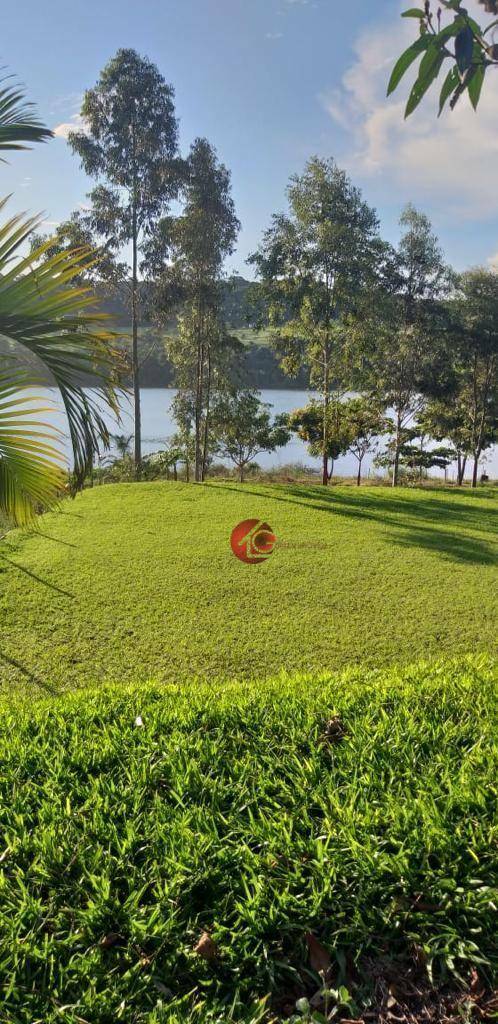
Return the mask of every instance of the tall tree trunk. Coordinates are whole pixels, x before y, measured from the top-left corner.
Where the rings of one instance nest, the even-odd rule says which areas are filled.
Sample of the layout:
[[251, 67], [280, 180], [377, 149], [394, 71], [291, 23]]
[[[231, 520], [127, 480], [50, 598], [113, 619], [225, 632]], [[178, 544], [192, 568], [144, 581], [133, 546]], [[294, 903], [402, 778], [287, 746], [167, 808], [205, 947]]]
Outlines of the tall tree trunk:
[[206, 399], [204, 430], [202, 460], [202, 481], [204, 481], [206, 475], [208, 451], [209, 429], [210, 399], [211, 377], [211, 357], [209, 345], [208, 344], [207, 359]]
[[239, 467], [239, 482], [242, 483], [244, 482], [244, 467], [242, 463]]
[[134, 456], [135, 478], [140, 481], [141, 475], [141, 416], [140, 393], [140, 374], [138, 354], [138, 290], [137, 267], [137, 215], [135, 198], [133, 200], [132, 275], [132, 373], [134, 404]]
[[477, 488], [478, 467], [480, 455], [479, 451], [474, 454], [473, 472], [472, 477], [472, 488]]
[[323, 395], [323, 419], [322, 452], [322, 485], [327, 487], [329, 482], [328, 465], [328, 420], [329, 398], [329, 357], [327, 344], [325, 344], [323, 352], [324, 358]]
[[202, 402], [203, 382], [203, 362], [204, 358], [201, 316], [200, 310], [198, 310], [198, 329], [197, 362], [196, 394], [195, 411], [195, 482], [202, 482], [202, 458], [201, 435]]
[[190, 481], [190, 463], [188, 457], [185, 461], [186, 471], [186, 482], [189, 483]]
[[361, 477], [362, 461], [360, 458], [358, 461], [357, 483], [357, 487], [361, 485]]
[[392, 487], [396, 487], [398, 485], [399, 473], [400, 449], [401, 421], [401, 417], [399, 409], [397, 410], [395, 444], [395, 449], [392, 479]]

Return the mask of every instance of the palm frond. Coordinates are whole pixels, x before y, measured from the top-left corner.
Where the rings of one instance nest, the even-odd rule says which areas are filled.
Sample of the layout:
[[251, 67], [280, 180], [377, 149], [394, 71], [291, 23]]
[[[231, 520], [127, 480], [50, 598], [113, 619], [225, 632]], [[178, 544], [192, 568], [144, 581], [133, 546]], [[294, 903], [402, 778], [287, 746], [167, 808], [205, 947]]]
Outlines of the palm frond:
[[0, 511], [17, 525], [29, 525], [38, 512], [54, 504], [64, 484], [63, 459], [60, 449], [60, 436], [56, 430], [39, 419], [51, 409], [40, 404], [42, 400], [25, 390], [30, 383], [28, 376], [18, 373], [10, 374], [1, 373], [0, 378]]
[[34, 113], [34, 105], [25, 101], [25, 97], [22, 88], [14, 84], [10, 84], [10, 77], [0, 79], [0, 151], [6, 151], [21, 150], [30, 148], [23, 143], [43, 142], [54, 136], [53, 132], [42, 124]]
[[[36, 356], [49, 372], [51, 381], [59, 388], [67, 416], [74, 460], [75, 485], [79, 486], [90, 468], [101, 443], [108, 446], [109, 438], [102, 411], [102, 404], [119, 416], [118, 389], [121, 356], [115, 345], [117, 335], [107, 329], [108, 316], [94, 309], [95, 299], [89, 287], [72, 285], [75, 278], [89, 271], [96, 261], [96, 254], [87, 248], [81, 248], [47, 257], [46, 252], [54, 240], [49, 240], [27, 256], [22, 254], [29, 236], [37, 224], [36, 219], [14, 216], [0, 228], [0, 334]], [[83, 385], [96, 376], [98, 381], [91, 394], [83, 390]], [[5, 204], [5, 200], [0, 203], [0, 211]]]

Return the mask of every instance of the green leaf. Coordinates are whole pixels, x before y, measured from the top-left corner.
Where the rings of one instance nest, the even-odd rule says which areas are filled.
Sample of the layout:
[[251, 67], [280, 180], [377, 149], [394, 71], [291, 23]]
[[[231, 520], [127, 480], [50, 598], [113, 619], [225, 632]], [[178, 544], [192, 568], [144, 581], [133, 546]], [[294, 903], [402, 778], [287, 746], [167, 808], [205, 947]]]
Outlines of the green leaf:
[[416, 8], [412, 8], [402, 13], [401, 17], [406, 18], [417, 18], [422, 20], [425, 19], [425, 12], [422, 10]]
[[476, 110], [478, 105], [484, 81], [486, 68], [484, 64], [481, 64], [474, 69], [469, 80], [467, 85], [469, 97], [474, 110]]
[[448, 73], [444, 82], [440, 95], [438, 116], [440, 116], [449, 97], [458, 86], [460, 80], [458, 70], [454, 65]]
[[474, 41], [472, 30], [469, 25], [459, 31], [455, 39], [455, 55], [457, 66], [462, 75], [470, 67], [472, 62]]
[[434, 80], [438, 75], [446, 55], [437, 46], [433, 44], [426, 53], [421, 63], [419, 71], [419, 75], [411, 91], [405, 111], [405, 118], [407, 118], [416, 108]]
[[432, 38], [426, 34], [418, 38], [400, 57], [396, 63], [391, 75], [387, 92], [388, 97], [394, 91], [408, 69], [420, 54], [429, 47]]

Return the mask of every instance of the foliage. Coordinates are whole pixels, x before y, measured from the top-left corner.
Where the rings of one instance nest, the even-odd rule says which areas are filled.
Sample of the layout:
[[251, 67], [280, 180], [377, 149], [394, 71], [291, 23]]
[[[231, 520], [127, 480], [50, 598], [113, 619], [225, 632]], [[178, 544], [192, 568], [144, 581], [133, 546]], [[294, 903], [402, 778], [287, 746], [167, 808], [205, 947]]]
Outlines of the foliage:
[[[113, 485], [88, 489], [40, 521], [40, 535], [30, 538], [11, 532], [2, 542], [0, 608], [2, 639], [0, 678], [4, 688], [16, 683], [20, 690], [79, 685], [93, 681], [149, 679], [181, 681], [190, 676], [264, 678], [284, 668], [290, 671], [336, 669], [352, 663], [376, 666], [447, 654], [496, 649], [496, 489], [463, 490], [411, 490], [337, 485], [327, 491], [313, 482], [298, 484], [229, 483], [225, 480], [196, 487], [174, 482]], [[265, 565], [245, 566], [233, 557], [228, 539], [235, 524], [255, 516], [270, 524], [279, 542]]]
[[[139, 256], [145, 241], [177, 192], [180, 169], [177, 159], [178, 129], [174, 108], [174, 90], [165, 81], [154, 64], [131, 49], [120, 49], [104, 68], [95, 87], [85, 92], [81, 110], [85, 129], [69, 133], [69, 143], [80, 158], [84, 171], [99, 181], [90, 194], [91, 210], [82, 222], [98, 240], [102, 238], [107, 267], [121, 281], [128, 281], [132, 318], [132, 366], [134, 397], [134, 454], [137, 478], [141, 469], [140, 367], [138, 357], [139, 294], [138, 271]], [[131, 276], [124, 266], [116, 264], [115, 255], [129, 242], [132, 249]]]
[[[261, 998], [294, 992], [301, 999], [322, 986], [304, 941], [306, 932], [318, 937], [331, 965], [334, 989], [347, 988], [360, 1008], [370, 1003], [372, 979], [367, 956], [378, 970], [387, 959], [403, 973], [418, 948], [435, 985], [455, 976], [468, 978], [472, 964], [492, 983], [498, 972], [496, 936], [497, 867], [494, 782], [498, 768], [496, 677], [488, 661], [476, 658], [454, 663], [386, 671], [350, 670], [340, 677], [324, 672], [254, 683], [219, 683], [101, 688], [25, 705], [3, 701], [0, 730], [0, 817], [3, 836], [0, 899], [0, 940], [3, 977], [2, 1022], [57, 1024], [63, 1014], [69, 1024], [131, 1019], [137, 1024], [255, 1020]], [[195, 948], [207, 930], [214, 953], [204, 958]]]
[[[307, 443], [309, 453], [313, 456], [320, 458], [326, 453], [328, 477], [332, 476], [335, 460], [348, 451], [352, 439], [350, 425], [346, 417], [344, 404], [339, 401], [329, 401], [325, 410], [322, 403], [314, 400], [304, 407], [293, 410], [285, 419], [290, 430], [296, 433], [301, 439]], [[329, 470], [329, 461], [331, 465]]]
[[448, 314], [442, 302], [451, 287], [452, 275], [444, 263], [441, 250], [427, 217], [408, 205], [402, 213], [400, 224], [404, 231], [397, 249], [390, 253], [389, 274], [374, 295], [365, 299], [361, 313], [350, 329], [361, 388], [371, 396], [372, 400], [394, 410], [394, 454], [392, 484], [397, 486], [401, 446], [414, 416], [421, 412], [427, 395], [443, 397], [452, 385], [451, 362], [447, 356]]
[[[112, 336], [104, 330], [101, 314], [89, 312], [90, 296], [86, 290], [73, 287], [83, 271], [93, 265], [95, 256], [86, 248], [74, 249], [63, 256], [52, 253], [41, 270], [34, 265], [45, 255], [48, 244], [36, 246], [30, 257], [25, 255], [25, 245], [38, 224], [37, 219], [14, 216], [0, 227], [0, 336], [8, 347], [8, 358], [0, 379], [0, 512], [16, 523], [29, 524], [40, 509], [54, 502], [62, 486], [61, 458], [57, 433], [38, 419], [48, 411], [36, 406], [36, 399], [20, 394], [21, 389], [39, 381], [16, 365], [16, 359], [26, 353], [46, 370], [59, 388], [67, 415], [75, 465], [74, 483], [80, 486], [101, 440], [107, 442], [107, 432], [98, 404], [102, 399], [114, 410], [118, 410], [114, 381], [117, 370], [114, 354], [109, 347]], [[32, 104], [25, 104], [22, 90], [5, 84], [5, 78], [0, 84], [0, 150], [22, 150], [26, 141], [45, 141], [53, 135], [34, 117]], [[90, 370], [96, 372], [100, 386], [95, 399], [84, 394], [81, 385], [81, 375]], [[6, 200], [1, 200], [0, 211], [4, 209]]]
[[[478, 106], [487, 70], [498, 66], [498, 45], [494, 43], [489, 34], [498, 23], [496, 19], [483, 27], [471, 17], [461, 0], [438, 0], [436, 13], [430, 0], [426, 0], [421, 8], [409, 8], [402, 16], [417, 20], [419, 35], [398, 59], [392, 72], [388, 87], [388, 96], [396, 89], [407, 71], [419, 57], [421, 58], [417, 77], [409, 96], [405, 112], [405, 118], [414, 111], [443, 69], [446, 71], [439, 99], [439, 116], [449, 99], [452, 111], [462, 94], [466, 92], [474, 109]], [[479, 0], [490, 14], [498, 14], [497, 0]], [[443, 24], [442, 14], [444, 8], [452, 19]]]
[[349, 445], [347, 450], [356, 458], [358, 464], [357, 485], [361, 484], [362, 463], [366, 455], [376, 450], [380, 436], [389, 432], [392, 428], [392, 423], [386, 416], [381, 406], [370, 398], [363, 396], [359, 396], [348, 400], [343, 405], [342, 414], [345, 422], [346, 432], [349, 436]]
[[229, 361], [241, 347], [227, 332], [223, 317], [223, 268], [226, 257], [232, 253], [240, 225], [237, 219], [231, 192], [230, 173], [224, 165], [219, 163], [216, 152], [206, 139], [197, 138], [192, 146], [186, 165], [182, 190], [184, 205], [181, 216], [163, 219], [147, 250], [149, 263], [157, 278], [155, 304], [156, 316], [160, 321], [169, 316], [173, 306], [182, 305], [178, 336], [170, 336], [167, 342], [167, 353], [176, 370], [177, 384], [183, 391], [185, 400], [191, 403], [195, 450], [195, 478], [198, 483], [204, 479], [210, 448], [210, 412], [217, 390], [229, 380]]
[[360, 192], [332, 160], [325, 161], [315, 157], [309, 161], [302, 175], [293, 177], [288, 188], [289, 214], [274, 215], [272, 225], [265, 233], [259, 249], [250, 258], [261, 281], [260, 296], [276, 338], [283, 365], [287, 372], [294, 375], [303, 363], [309, 368], [309, 385], [321, 392], [323, 484], [328, 484], [327, 425], [328, 407], [332, 394], [343, 374], [345, 333], [343, 320], [355, 310], [360, 293], [368, 289], [382, 260], [384, 248], [378, 236], [378, 221], [375, 213], [363, 200]]
[[279, 447], [285, 446], [291, 437], [284, 423], [271, 420], [270, 406], [262, 402], [258, 393], [248, 389], [229, 392], [219, 400], [213, 410], [213, 431], [218, 453], [230, 459], [238, 469], [240, 482], [243, 482], [245, 469], [258, 454], [265, 452], [273, 452]]
[[[106, 317], [94, 309], [94, 299], [89, 288], [72, 285], [94, 261], [94, 255], [85, 248], [45, 257], [47, 243], [27, 256], [23, 251], [37, 220], [13, 216], [0, 229], [0, 333], [13, 343], [12, 356], [19, 359], [26, 350], [44, 365], [60, 392], [67, 416], [74, 460], [74, 485], [80, 486], [102, 441], [107, 444], [108, 432], [100, 409], [102, 401], [117, 413], [116, 385], [119, 369], [113, 334], [106, 327]], [[54, 500], [62, 484], [61, 473], [52, 459], [60, 448], [55, 432], [38, 423], [48, 410], [43, 408], [31, 407], [28, 420], [19, 417], [16, 410], [22, 404], [26, 412], [26, 398], [20, 395], [16, 403], [9, 379], [16, 391], [38, 381], [32, 374], [21, 373], [14, 367], [3, 375], [3, 427], [0, 441], [1, 461], [0, 507], [18, 523], [30, 521], [41, 505]], [[82, 377], [91, 371], [97, 375], [99, 385], [92, 395], [82, 389]]]
[[35, 113], [34, 105], [25, 101], [23, 89], [13, 83], [11, 75], [0, 79], [0, 152], [25, 150], [30, 147], [24, 143], [36, 142], [43, 143], [53, 137], [53, 133], [41, 123]]

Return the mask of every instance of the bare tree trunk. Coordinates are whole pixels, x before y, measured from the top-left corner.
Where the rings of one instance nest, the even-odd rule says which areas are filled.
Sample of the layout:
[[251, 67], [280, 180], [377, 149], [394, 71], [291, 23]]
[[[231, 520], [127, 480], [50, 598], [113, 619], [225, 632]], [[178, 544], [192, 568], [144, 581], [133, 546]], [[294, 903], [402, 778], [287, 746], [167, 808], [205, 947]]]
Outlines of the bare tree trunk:
[[359, 458], [358, 463], [357, 482], [357, 486], [361, 486], [361, 478], [362, 460], [360, 459]]
[[201, 432], [202, 400], [203, 370], [203, 361], [204, 355], [203, 348], [202, 329], [200, 321], [200, 312], [198, 311], [199, 320], [198, 327], [197, 362], [196, 396], [195, 411], [195, 482], [202, 482], [202, 465]]
[[211, 358], [209, 346], [208, 345], [207, 362], [206, 400], [203, 444], [202, 461], [202, 481], [204, 481], [206, 473], [208, 451], [209, 429], [210, 398], [211, 378]]
[[136, 202], [133, 198], [133, 228], [132, 251], [132, 374], [134, 405], [134, 464], [136, 481], [141, 479], [141, 416], [140, 393], [140, 372], [138, 356], [138, 293], [137, 266], [137, 221]]
[[476, 452], [474, 456], [473, 470], [472, 479], [472, 488], [476, 488], [477, 486], [478, 467], [480, 455], [480, 452]]
[[393, 469], [392, 480], [392, 487], [396, 487], [398, 485], [399, 473], [400, 449], [401, 420], [399, 408], [397, 412], [395, 443], [395, 449]]
[[190, 481], [190, 463], [188, 457], [185, 461], [186, 471], [186, 482], [189, 483]]
[[244, 482], [244, 467], [242, 463], [239, 467], [239, 482], [242, 483]]
[[462, 456], [458, 455], [458, 485], [462, 486], [464, 479], [465, 472], [467, 460], [467, 456]]
[[323, 429], [322, 452], [322, 485], [327, 487], [329, 482], [328, 465], [328, 419], [329, 397], [329, 366], [327, 345], [325, 345], [324, 352], [324, 364], [323, 395], [324, 404], [323, 413]]

